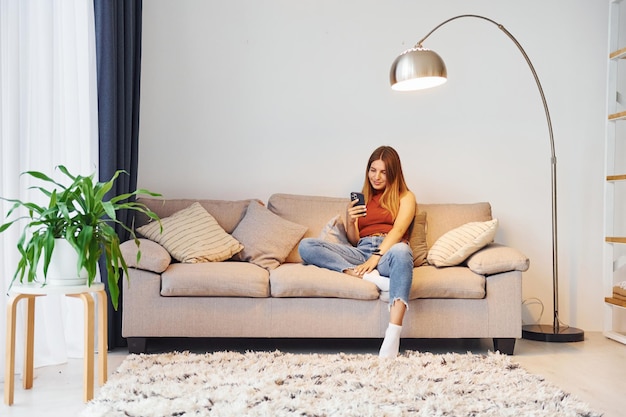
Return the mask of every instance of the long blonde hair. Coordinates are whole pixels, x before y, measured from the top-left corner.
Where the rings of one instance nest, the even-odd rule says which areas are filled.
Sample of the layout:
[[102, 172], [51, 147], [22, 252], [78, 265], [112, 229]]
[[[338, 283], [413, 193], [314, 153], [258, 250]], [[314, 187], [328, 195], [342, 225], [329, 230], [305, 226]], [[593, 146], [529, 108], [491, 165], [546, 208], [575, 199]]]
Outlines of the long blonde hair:
[[387, 183], [380, 200], [381, 206], [390, 212], [394, 220], [399, 212], [400, 198], [405, 192], [409, 191], [402, 170], [400, 158], [395, 149], [389, 146], [379, 146], [371, 155], [366, 166], [365, 179], [362, 192], [364, 193], [366, 203], [369, 202], [374, 195], [375, 191], [369, 180], [368, 173], [373, 162], [377, 160], [383, 161], [385, 165]]

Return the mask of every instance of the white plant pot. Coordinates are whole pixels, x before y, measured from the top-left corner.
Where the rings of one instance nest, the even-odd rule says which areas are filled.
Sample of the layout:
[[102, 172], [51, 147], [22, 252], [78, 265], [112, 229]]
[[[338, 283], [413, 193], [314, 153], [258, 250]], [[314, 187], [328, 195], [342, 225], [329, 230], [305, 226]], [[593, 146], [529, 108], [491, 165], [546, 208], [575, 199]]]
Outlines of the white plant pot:
[[[83, 268], [79, 273], [77, 270], [78, 254], [68, 241], [64, 239], [55, 239], [55, 244], [45, 280], [47, 285], [63, 285], [67, 286], [80, 285], [87, 285], [88, 274], [87, 270]], [[44, 282], [43, 263], [43, 259], [41, 259], [38, 268], [38, 281]]]

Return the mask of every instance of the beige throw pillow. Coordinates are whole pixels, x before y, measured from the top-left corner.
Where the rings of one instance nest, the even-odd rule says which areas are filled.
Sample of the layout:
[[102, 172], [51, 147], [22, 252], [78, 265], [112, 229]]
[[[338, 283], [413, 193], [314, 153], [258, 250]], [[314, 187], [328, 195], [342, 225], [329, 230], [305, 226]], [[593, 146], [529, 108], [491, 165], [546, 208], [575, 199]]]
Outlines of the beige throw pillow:
[[[136, 268], [151, 271], [157, 273], [161, 273], [167, 269], [171, 262], [171, 255], [164, 247], [153, 241], [148, 239], [139, 238], [140, 247], [138, 247], [133, 239], [123, 242], [120, 246], [121, 253], [128, 267]], [[141, 254], [139, 262], [137, 260], [137, 255], [140, 250]]]
[[426, 237], [426, 226], [427, 212], [420, 212], [416, 213], [415, 217], [409, 238], [409, 243], [412, 250], [414, 263], [414, 267], [418, 267], [426, 264], [428, 249]]
[[515, 270], [525, 272], [529, 267], [529, 258], [525, 255], [516, 249], [499, 244], [492, 243], [470, 256], [467, 261], [468, 267], [475, 273], [483, 275], [490, 275]]
[[236, 256], [239, 260], [253, 263], [268, 270], [274, 269], [284, 262], [291, 251], [300, 240], [306, 231], [307, 227], [286, 220], [273, 213], [264, 206], [252, 201], [248, 207], [244, 217], [232, 233], [233, 237], [243, 244], [245, 248]]
[[430, 249], [427, 258], [429, 263], [438, 267], [451, 266], [457, 265], [463, 262], [471, 255], [493, 241], [497, 229], [498, 223], [497, 219], [484, 222], [473, 222], [467, 223], [446, 233], [438, 239]]
[[160, 244], [178, 261], [187, 263], [216, 262], [229, 259], [243, 249], [242, 244], [225, 232], [212, 215], [207, 212], [197, 201], [187, 208], [179, 211], [168, 217], [161, 219], [163, 230], [161, 234], [158, 222], [152, 222], [137, 229], [141, 235]]
[[319, 238], [328, 242], [341, 244], [350, 245], [347, 235], [346, 229], [342, 219], [341, 215], [336, 215], [326, 224], [320, 233]]

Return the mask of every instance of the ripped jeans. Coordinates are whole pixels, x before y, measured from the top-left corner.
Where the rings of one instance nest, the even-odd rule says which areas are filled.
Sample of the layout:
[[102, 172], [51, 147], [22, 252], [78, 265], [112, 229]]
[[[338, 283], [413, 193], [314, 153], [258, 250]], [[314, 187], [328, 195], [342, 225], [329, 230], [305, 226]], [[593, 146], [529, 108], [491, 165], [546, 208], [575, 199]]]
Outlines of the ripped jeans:
[[[385, 237], [379, 236], [362, 237], [356, 246], [329, 242], [315, 238], [305, 238], [300, 242], [298, 250], [304, 263], [340, 272], [350, 269], [365, 262], [379, 246]], [[389, 277], [390, 281], [389, 298], [390, 306], [398, 299], [402, 301], [408, 309], [408, 301], [412, 282], [413, 268], [413, 258], [410, 246], [405, 242], [400, 242], [392, 246], [381, 258], [376, 268], [381, 276]]]

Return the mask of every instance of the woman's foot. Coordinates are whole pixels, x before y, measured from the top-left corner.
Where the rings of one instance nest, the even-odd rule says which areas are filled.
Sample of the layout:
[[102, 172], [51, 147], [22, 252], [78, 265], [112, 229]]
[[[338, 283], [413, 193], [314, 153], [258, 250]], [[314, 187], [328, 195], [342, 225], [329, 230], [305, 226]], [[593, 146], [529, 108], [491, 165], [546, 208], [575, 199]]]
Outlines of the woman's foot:
[[384, 277], [379, 274], [378, 270], [375, 269], [370, 272], [364, 274], [363, 277], [364, 280], [374, 283], [381, 291], [389, 291], [390, 281], [388, 277]]
[[390, 323], [386, 331], [384, 339], [379, 352], [379, 358], [394, 358], [399, 354], [400, 335], [402, 328], [402, 326]]
[[363, 278], [363, 277], [357, 274], [354, 270], [355, 269], [347, 269], [342, 272], [350, 276], [359, 278]]

